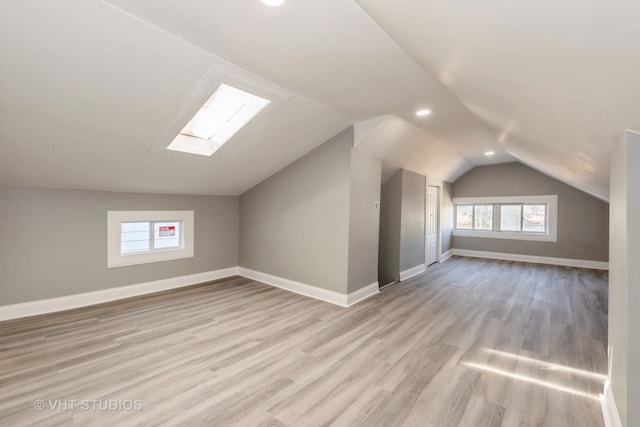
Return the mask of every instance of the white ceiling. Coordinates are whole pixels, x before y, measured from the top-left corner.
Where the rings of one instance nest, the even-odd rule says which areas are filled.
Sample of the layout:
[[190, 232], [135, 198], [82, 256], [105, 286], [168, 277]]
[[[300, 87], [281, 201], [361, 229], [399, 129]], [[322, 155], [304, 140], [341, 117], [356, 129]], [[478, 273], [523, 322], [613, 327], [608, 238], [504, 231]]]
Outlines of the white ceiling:
[[640, 2], [633, 0], [606, 1], [602, 0], [586, 0], [518, 2], [506, 0], [465, 1], [403, 0], [357, 0], [358, 4], [428, 72], [437, 78], [496, 133], [508, 152], [526, 164], [604, 199], [608, 199], [609, 167], [609, 150], [624, 128], [640, 129], [640, 78], [640, 28], [637, 17], [640, 12]]
[[354, 130], [354, 146], [360, 151], [377, 158], [384, 159], [382, 166], [382, 182], [386, 182], [397, 171], [402, 168], [421, 173], [445, 181], [452, 182], [474, 167], [474, 164], [450, 145], [432, 137], [413, 124], [394, 115], [387, 115], [356, 123]]
[[[383, 158], [386, 172], [399, 166], [451, 181], [476, 165], [518, 160], [601, 198], [608, 199], [608, 150], [623, 128], [640, 129], [640, 115], [633, 113], [640, 97], [640, 36], [633, 19], [640, 7], [631, 2], [571, 1], [560, 4], [546, 0], [526, 4], [501, 0], [470, 1], [291, 0], [281, 9], [269, 9], [256, 0], [169, 0], [55, 1], [22, 0], [3, 5], [0, 33], [0, 184], [191, 194], [240, 194], [351, 124], [382, 116], [357, 148]], [[210, 159], [154, 150], [211, 66], [220, 67], [248, 79], [279, 87], [291, 97], [262, 113]], [[422, 106], [434, 110], [429, 118], [415, 118], [414, 111]], [[484, 157], [485, 150], [497, 151], [493, 158]]]

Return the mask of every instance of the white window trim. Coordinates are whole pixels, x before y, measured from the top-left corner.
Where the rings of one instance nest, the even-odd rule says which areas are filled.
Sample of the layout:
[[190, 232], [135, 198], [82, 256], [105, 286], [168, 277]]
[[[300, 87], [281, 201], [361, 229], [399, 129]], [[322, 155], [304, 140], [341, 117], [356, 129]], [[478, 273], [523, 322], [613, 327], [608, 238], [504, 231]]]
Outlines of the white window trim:
[[558, 195], [540, 195], [538, 196], [514, 196], [492, 197], [454, 197], [453, 200], [454, 205], [495, 204], [546, 204], [548, 207], [547, 217], [548, 225], [548, 230], [547, 234], [539, 233], [515, 232], [489, 231], [461, 230], [453, 228], [453, 236], [517, 240], [552, 242], [557, 242]]
[[[107, 267], [110, 268], [156, 262], [194, 257], [194, 211], [107, 211]], [[148, 221], [182, 221], [183, 248], [170, 249], [121, 255], [121, 222], [145, 222]]]
[[[225, 69], [218, 65], [212, 65], [207, 71], [195, 88], [191, 96], [176, 114], [163, 133], [150, 149], [150, 151], [159, 154], [173, 156], [182, 156], [203, 161], [211, 159], [210, 155], [200, 155], [172, 150], [167, 148], [186, 125], [202, 107], [219, 86], [223, 83], [268, 100], [270, 104], [265, 107], [262, 112], [276, 108], [279, 104], [292, 98], [291, 94], [284, 90], [254, 76], [246, 78]], [[246, 131], [252, 121], [250, 121], [236, 133], [234, 137]]]

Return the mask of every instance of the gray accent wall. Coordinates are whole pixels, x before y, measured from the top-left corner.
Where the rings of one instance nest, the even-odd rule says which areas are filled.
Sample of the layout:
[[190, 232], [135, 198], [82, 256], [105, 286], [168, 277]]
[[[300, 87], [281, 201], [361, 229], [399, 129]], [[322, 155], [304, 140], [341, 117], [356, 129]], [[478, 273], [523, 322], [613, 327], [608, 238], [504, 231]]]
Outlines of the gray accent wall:
[[425, 228], [426, 186], [426, 177], [420, 174], [406, 170], [402, 170], [402, 199], [401, 222], [400, 263], [400, 272], [424, 264], [425, 260]]
[[[0, 217], [3, 227], [0, 243], [0, 305], [5, 305], [94, 291], [237, 266], [239, 247], [238, 229], [239, 203], [238, 197], [224, 196], [197, 196], [142, 194], [52, 189], [40, 189], [0, 186]], [[107, 269], [107, 214], [108, 210], [193, 210], [195, 219], [195, 254], [192, 258]]]
[[379, 281], [382, 286], [400, 279], [401, 272], [425, 263], [425, 239], [426, 177], [417, 173], [401, 169], [383, 184], [381, 196], [380, 237], [379, 260], [378, 258]]
[[637, 404], [640, 400], [640, 371], [638, 367], [640, 360], [640, 340], [636, 329], [640, 323], [640, 261], [640, 224], [637, 220], [637, 213], [640, 209], [640, 170], [637, 166], [640, 162], [640, 134], [627, 131], [611, 153], [610, 204], [611, 208], [609, 282], [608, 338], [609, 378], [612, 392], [623, 426], [640, 426], [640, 408]]
[[380, 161], [353, 150], [353, 128], [352, 126], [240, 196], [240, 265], [249, 269], [344, 294], [357, 290], [376, 281], [379, 214], [374, 208], [374, 202], [379, 200], [381, 167]]
[[440, 216], [441, 238], [441, 253], [444, 254], [452, 248], [451, 244], [453, 228], [454, 228], [454, 210], [452, 198], [453, 190], [453, 183], [443, 182], [441, 187], [442, 201]]
[[543, 242], [467, 237], [454, 236], [452, 240], [453, 248], [460, 249], [509, 253], [528, 255], [600, 261], [609, 261], [609, 205], [601, 200], [536, 171], [520, 163], [508, 163], [504, 164], [476, 167], [458, 179], [453, 185], [453, 197], [521, 196], [526, 195], [558, 195], [558, 229], [557, 242]]
[[379, 240], [378, 263], [378, 280], [380, 285], [383, 286], [399, 280], [400, 242], [401, 218], [402, 190], [402, 170], [399, 170], [389, 179], [382, 185], [381, 194]]
[[[378, 281], [377, 265], [378, 261], [379, 229], [380, 211], [379, 207], [381, 187], [381, 161], [351, 149], [351, 177], [349, 223], [348, 293], [353, 292], [365, 286], [370, 285]], [[375, 203], [379, 204], [377, 209]]]
[[240, 265], [246, 268], [341, 293], [346, 293], [348, 272], [348, 253], [350, 186], [350, 157], [353, 129], [349, 128], [240, 196]]

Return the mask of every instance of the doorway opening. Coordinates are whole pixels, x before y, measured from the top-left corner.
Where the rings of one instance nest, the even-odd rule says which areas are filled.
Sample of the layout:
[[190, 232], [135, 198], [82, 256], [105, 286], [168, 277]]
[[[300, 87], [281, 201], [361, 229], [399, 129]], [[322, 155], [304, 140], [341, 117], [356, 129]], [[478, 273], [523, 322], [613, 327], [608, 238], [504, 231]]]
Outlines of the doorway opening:
[[425, 265], [428, 266], [438, 261], [439, 234], [439, 194], [440, 188], [433, 186], [427, 186], [425, 218]]

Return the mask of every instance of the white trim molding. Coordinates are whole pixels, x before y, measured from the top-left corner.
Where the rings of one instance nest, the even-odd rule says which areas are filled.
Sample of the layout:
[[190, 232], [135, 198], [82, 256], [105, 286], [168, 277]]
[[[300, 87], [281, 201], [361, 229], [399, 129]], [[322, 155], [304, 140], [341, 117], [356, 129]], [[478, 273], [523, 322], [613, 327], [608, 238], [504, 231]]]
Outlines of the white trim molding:
[[603, 394], [600, 394], [600, 401], [602, 409], [605, 427], [622, 427], [622, 425], [612, 391], [609, 380], [606, 380], [604, 387]]
[[138, 296], [195, 285], [238, 275], [289, 291], [344, 307], [349, 307], [379, 293], [379, 285], [377, 281], [349, 294], [344, 294], [310, 285], [240, 267], [233, 267], [224, 269], [205, 272], [154, 281], [105, 289], [89, 292], [53, 298], [0, 306], [0, 321], [58, 312]]
[[458, 237], [487, 238], [493, 239], [514, 240], [536, 241], [551, 242], [557, 242], [557, 234], [549, 235], [551, 234], [542, 234], [515, 232], [493, 231], [487, 231], [465, 230], [454, 229], [451, 235]]
[[602, 270], [608, 270], [609, 266], [608, 262], [588, 260], [573, 259], [528, 255], [505, 253], [482, 251], [459, 249], [452, 249], [452, 255], [467, 257], [471, 257], [521, 262], [545, 264], [583, 268]]
[[379, 285], [377, 281], [353, 292], [349, 294], [346, 294], [321, 288], [311, 285], [249, 269], [240, 266], [238, 275], [288, 291], [343, 307], [349, 307], [358, 303], [378, 293], [379, 293]]
[[453, 255], [453, 249], [449, 249], [449, 250], [439, 255], [438, 262], [443, 262], [445, 261]]
[[408, 269], [400, 272], [400, 281], [404, 281], [409, 279], [425, 271], [426, 271], [426, 266], [424, 263]]
[[354, 305], [374, 295], [379, 293], [379, 284], [377, 281], [373, 283], [355, 291], [348, 294], [347, 297], [347, 307]]
[[202, 77], [194, 89], [189, 98], [181, 107], [159, 138], [150, 149], [151, 152], [160, 154], [188, 156], [193, 159], [193, 155], [176, 151], [167, 150], [168, 146], [180, 132], [184, 126], [201, 108], [221, 84], [226, 84], [260, 97], [271, 101], [263, 111], [271, 110], [277, 105], [291, 98], [291, 94], [284, 90], [266, 81], [253, 76], [249, 77], [247, 73], [238, 73], [232, 69], [228, 69], [227, 64], [217, 63], [211, 66]]
[[167, 290], [189, 286], [238, 275], [238, 266], [224, 269], [205, 272], [137, 284], [117, 287], [60, 297], [2, 306], [0, 306], [0, 321], [56, 312], [98, 304]]
[[338, 305], [343, 307], [347, 307], [347, 295], [315, 286], [257, 271], [249, 269], [243, 267], [239, 267], [239, 275], [276, 287], [292, 292], [309, 297]]

